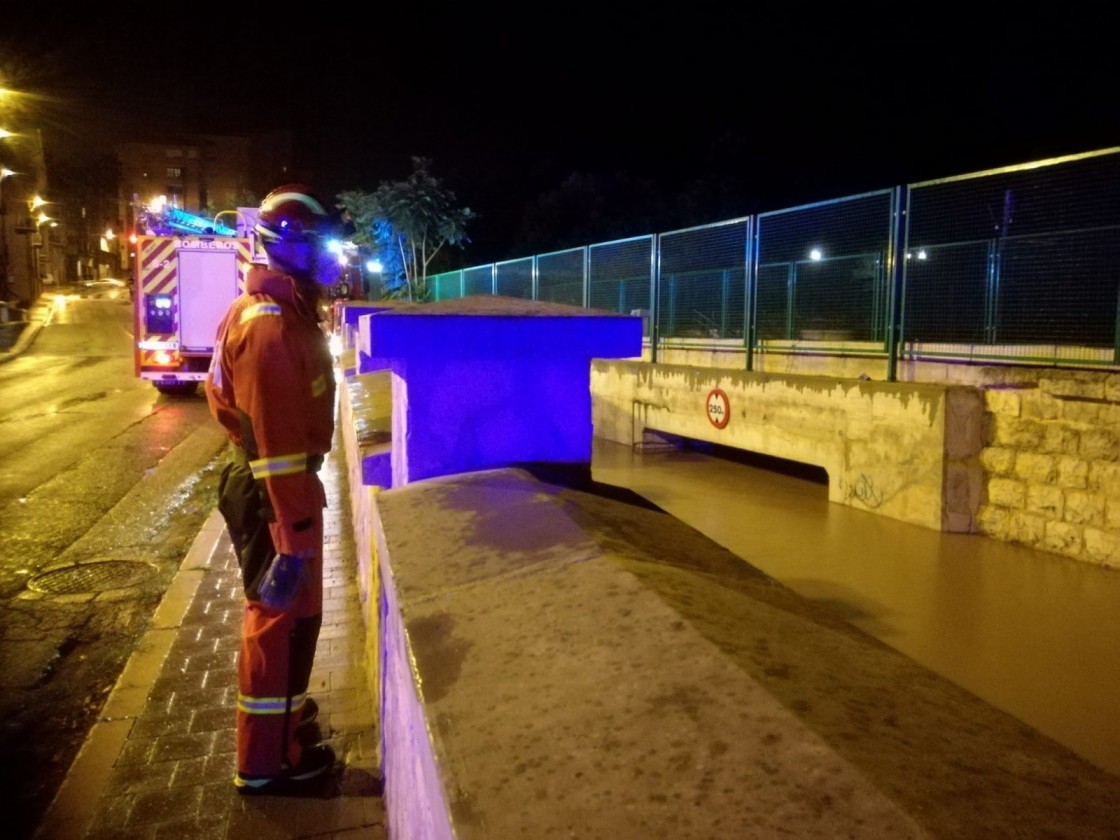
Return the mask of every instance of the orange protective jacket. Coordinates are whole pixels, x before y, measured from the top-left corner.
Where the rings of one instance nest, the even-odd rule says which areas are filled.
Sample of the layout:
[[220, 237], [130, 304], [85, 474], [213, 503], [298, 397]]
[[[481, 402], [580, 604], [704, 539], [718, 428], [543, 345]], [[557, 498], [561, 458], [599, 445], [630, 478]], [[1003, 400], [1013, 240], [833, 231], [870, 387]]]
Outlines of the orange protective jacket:
[[333, 443], [335, 383], [327, 337], [320, 327], [317, 287], [262, 266], [253, 266], [247, 275], [245, 292], [234, 301], [218, 327], [217, 342], [205, 388], [211, 414], [224, 426], [232, 442], [247, 451], [254, 478], [264, 479], [275, 516], [270, 529], [277, 553], [314, 555], [322, 551], [316, 528], [310, 527], [327, 503], [315, 470]]

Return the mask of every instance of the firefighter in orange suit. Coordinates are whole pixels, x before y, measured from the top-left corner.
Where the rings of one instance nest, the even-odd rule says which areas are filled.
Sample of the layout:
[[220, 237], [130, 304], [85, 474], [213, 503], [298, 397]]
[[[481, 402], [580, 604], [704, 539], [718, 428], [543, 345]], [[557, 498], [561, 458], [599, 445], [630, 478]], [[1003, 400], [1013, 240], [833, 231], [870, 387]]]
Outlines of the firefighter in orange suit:
[[327, 338], [320, 326], [319, 289], [337, 277], [323, 245], [327, 234], [334, 231], [334, 214], [303, 185], [291, 184], [272, 191], [261, 204], [256, 230], [268, 259], [268, 266], [254, 265], [248, 272], [244, 291], [231, 305], [218, 328], [217, 344], [205, 388], [210, 410], [229, 434], [231, 455], [219, 482], [219, 506], [238, 556], [246, 597], [238, 665], [237, 770], [233, 783], [242, 794], [297, 795], [328, 776], [336, 758], [328, 744], [304, 744], [318, 708], [307, 692], [322, 619], [322, 570], [324, 489], [317, 472], [333, 442], [335, 382]]

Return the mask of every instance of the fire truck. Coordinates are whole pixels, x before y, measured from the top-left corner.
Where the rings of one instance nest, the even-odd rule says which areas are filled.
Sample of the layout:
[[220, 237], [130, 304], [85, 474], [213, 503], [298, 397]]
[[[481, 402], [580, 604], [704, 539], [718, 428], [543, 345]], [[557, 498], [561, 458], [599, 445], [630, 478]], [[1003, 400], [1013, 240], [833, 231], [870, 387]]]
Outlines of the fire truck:
[[137, 212], [137, 229], [146, 231], [136, 236], [133, 281], [135, 374], [152, 382], [159, 392], [172, 396], [191, 396], [205, 379], [213, 354], [218, 324], [233, 299], [243, 290], [247, 272], [253, 262], [265, 262], [252, 230], [257, 208], [238, 208], [236, 229], [174, 207], [158, 206]]

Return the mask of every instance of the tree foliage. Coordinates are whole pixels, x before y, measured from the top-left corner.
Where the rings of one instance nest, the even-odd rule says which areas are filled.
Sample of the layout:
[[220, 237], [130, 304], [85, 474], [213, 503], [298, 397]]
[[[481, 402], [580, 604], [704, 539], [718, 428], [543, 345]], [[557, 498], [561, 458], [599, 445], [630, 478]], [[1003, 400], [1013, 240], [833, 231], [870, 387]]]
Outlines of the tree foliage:
[[412, 157], [412, 174], [403, 181], [382, 183], [373, 194], [355, 190], [342, 192], [338, 197], [346, 207], [356, 228], [355, 243], [368, 248], [382, 262], [382, 276], [388, 297], [419, 301], [430, 299], [427, 281], [429, 267], [446, 246], [461, 247], [470, 241], [466, 233], [467, 224], [476, 216], [469, 208], [457, 208], [455, 194], [430, 173], [431, 160], [421, 157]]

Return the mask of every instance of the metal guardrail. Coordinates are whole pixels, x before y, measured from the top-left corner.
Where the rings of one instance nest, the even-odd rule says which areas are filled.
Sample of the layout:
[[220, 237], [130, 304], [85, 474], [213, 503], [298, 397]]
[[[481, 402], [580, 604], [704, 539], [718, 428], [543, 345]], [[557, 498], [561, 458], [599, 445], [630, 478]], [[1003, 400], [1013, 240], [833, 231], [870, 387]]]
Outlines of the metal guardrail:
[[749, 370], [757, 353], [862, 355], [884, 358], [892, 380], [899, 360], [1004, 363], [1091, 368], [1120, 368], [1120, 147], [875, 191], [681, 230], [596, 244], [434, 275], [429, 279], [437, 300], [473, 294], [498, 294], [645, 315], [652, 358], [669, 345], [701, 349], [740, 347]]

